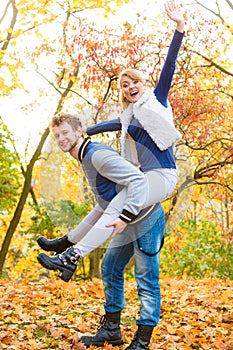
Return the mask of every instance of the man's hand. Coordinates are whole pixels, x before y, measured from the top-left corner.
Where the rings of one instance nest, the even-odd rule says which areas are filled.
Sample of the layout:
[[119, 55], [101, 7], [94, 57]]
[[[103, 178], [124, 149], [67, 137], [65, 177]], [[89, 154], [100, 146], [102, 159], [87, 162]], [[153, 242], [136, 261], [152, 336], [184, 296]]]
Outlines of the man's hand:
[[117, 235], [118, 234], [119, 234], [126, 228], [127, 224], [127, 223], [123, 221], [119, 218], [110, 223], [105, 226], [108, 227], [114, 226], [114, 229], [111, 236], [110, 235], [110, 239]]

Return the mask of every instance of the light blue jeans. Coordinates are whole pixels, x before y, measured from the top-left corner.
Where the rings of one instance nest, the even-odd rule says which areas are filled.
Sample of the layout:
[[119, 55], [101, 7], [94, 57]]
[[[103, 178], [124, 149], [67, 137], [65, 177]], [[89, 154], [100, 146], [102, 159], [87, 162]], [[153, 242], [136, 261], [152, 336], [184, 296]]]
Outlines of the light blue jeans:
[[135, 277], [137, 282], [138, 294], [140, 301], [140, 315], [136, 322], [138, 324], [154, 326], [158, 323], [160, 316], [160, 296], [159, 273], [159, 252], [163, 242], [165, 226], [165, 217], [164, 212], [160, 204], [157, 204], [155, 208], [143, 221], [133, 224], [128, 225], [124, 232], [116, 236], [112, 239], [102, 262], [102, 278], [104, 286], [106, 302], [104, 307], [106, 312], [118, 312], [122, 310], [125, 304], [124, 289], [124, 269], [133, 255], [135, 256]]

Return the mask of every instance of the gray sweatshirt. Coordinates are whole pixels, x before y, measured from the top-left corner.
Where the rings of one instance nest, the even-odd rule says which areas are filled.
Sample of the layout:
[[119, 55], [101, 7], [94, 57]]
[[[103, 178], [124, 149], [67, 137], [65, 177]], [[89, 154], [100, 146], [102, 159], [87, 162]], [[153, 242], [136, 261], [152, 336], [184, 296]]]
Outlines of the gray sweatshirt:
[[131, 222], [139, 213], [146, 201], [147, 191], [147, 186], [144, 174], [133, 165], [123, 158], [114, 150], [109, 146], [96, 142], [92, 142], [88, 137], [83, 143], [79, 151], [79, 160], [81, 161], [83, 169], [95, 195], [97, 201], [101, 208], [105, 209], [111, 201], [121, 189], [126, 188], [127, 194], [120, 218], [127, 223]]

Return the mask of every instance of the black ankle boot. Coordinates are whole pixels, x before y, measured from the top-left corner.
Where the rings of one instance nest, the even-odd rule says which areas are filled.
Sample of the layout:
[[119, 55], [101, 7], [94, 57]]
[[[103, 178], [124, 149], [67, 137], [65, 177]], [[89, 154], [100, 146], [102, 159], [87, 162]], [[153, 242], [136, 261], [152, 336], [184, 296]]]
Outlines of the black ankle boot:
[[151, 337], [153, 330], [154, 326], [140, 325], [139, 324], [138, 329], [131, 343], [125, 350], [148, 350]]
[[74, 273], [77, 267], [78, 262], [82, 259], [79, 255], [75, 253], [74, 248], [69, 248], [64, 252], [60, 254], [50, 257], [43, 253], [40, 253], [37, 258], [37, 259], [42, 266], [50, 270], [59, 270], [60, 272], [58, 276], [59, 277], [66, 282], [68, 282]]
[[120, 312], [118, 312], [112, 313], [106, 312], [106, 314], [102, 316], [100, 322], [100, 326], [97, 332], [94, 336], [82, 336], [81, 340], [85, 345], [87, 347], [91, 346], [91, 345], [99, 347], [104, 346], [105, 341], [106, 342], [113, 345], [113, 346], [122, 345], [123, 343], [120, 327]]
[[60, 238], [52, 239], [50, 240], [42, 236], [40, 236], [37, 240], [38, 245], [44, 250], [47, 251], [53, 251], [57, 253], [58, 254], [63, 252], [68, 248], [74, 245], [73, 243], [68, 240], [68, 236], [66, 235]]

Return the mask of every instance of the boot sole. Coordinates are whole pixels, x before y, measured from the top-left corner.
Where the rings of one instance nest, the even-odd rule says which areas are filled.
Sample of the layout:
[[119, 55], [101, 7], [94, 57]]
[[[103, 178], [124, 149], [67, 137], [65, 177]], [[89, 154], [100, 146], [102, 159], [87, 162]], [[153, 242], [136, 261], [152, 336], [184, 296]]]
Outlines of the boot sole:
[[62, 266], [56, 264], [52, 262], [48, 256], [42, 253], [40, 253], [37, 258], [38, 262], [44, 267], [50, 270], [59, 270], [60, 272], [58, 275], [58, 277], [62, 279], [63, 281], [68, 282], [71, 278], [74, 272], [75, 271], [71, 271]]
[[89, 342], [86, 343], [83, 338], [82, 336], [81, 340], [84, 345], [89, 348], [91, 346], [95, 346], [100, 347], [104, 346], [105, 343], [115, 346], [123, 345], [124, 344], [123, 340], [119, 341], [119, 340], [112, 341], [108, 340], [110, 341], [105, 340], [105, 341], [94, 342], [94, 341], [89, 343]]
[[90, 346], [103, 347], [106, 343], [111, 345], [114, 346], [119, 346], [124, 344], [123, 340], [122, 342], [110, 342], [106, 341], [104, 342], [99, 342], [88, 344], [87, 345], [84, 341], [83, 343], [88, 349]]

